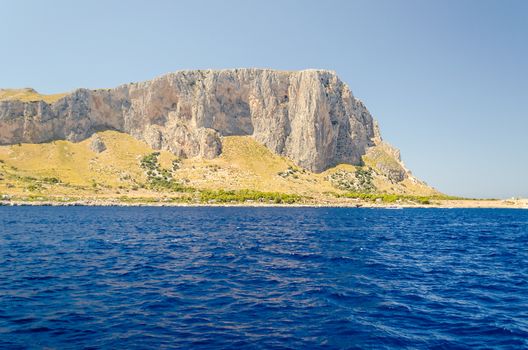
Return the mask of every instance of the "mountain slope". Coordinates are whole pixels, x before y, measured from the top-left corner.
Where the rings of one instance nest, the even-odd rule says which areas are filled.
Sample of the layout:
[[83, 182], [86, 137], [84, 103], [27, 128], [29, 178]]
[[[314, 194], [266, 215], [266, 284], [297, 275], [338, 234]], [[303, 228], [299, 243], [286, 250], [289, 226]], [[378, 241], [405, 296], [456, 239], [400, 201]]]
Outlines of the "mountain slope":
[[215, 70], [179, 71], [146, 82], [126, 84], [113, 89], [88, 90], [80, 89], [71, 93], [44, 96], [31, 89], [0, 90], [0, 146], [0, 192], [12, 196], [39, 197], [89, 196], [115, 198], [120, 196], [153, 198], [168, 197], [180, 201], [235, 196], [221, 191], [241, 192], [248, 200], [256, 196], [251, 190], [275, 194], [263, 197], [280, 200], [275, 193], [297, 196], [286, 199], [319, 202], [338, 201], [356, 197], [375, 198], [374, 194], [395, 194], [401, 196], [440, 196], [438, 192], [415, 178], [401, 161], [399, 151], [382, 140], [378, 126], [362, 102], [354, 97], [348, 87], [332, 71], [314, 70], [291, 72], [264, 69]]
[[31, 102], [35, 102], [42, 101], [48, 103], [54, 103], [68, 94], [65, 93], [49, 95], [43, 95], [39, 93], [33, 89], [29, 88], [22, 89], [0, 89], [0, 101], [14, 101]]
[[[300, 196], [305, 203], [338, 203], [344, 200], [339, 196], [356, 191], [346, 185], [356, 180], [357, 172], [372, 172], [372, 186], [370, 193], [396, 193], [404, 195], [439, 196], [438, 192], [409, 177], [400, 182], [393, 182], [378, 168], [352, 166], [343, 164], [320, 173], [314, 173], [296, 166], [291, 160], [277, 155], [248, 136], [229, 136], [223, 138], [224, 149], [221, 156], [213, 159], [194, 158], [182, 159], [167, 151], [158, 152], [127, 134], [111, 131], [93, 134], [90, 139], [77, 143], [58, 141], [42, 144], [27, 144], [0, 146], [0, 194], [28, 199], [41, 198], [60, 200], [67, 198], [119, 198], [157, 200], [162, 197], [178, 201], [199, 200], [201, 191], [219, 190], [275, 192]], [[157, 173], [167, 173], [171, 183], [160, 182]], [[142, 166], [148, 158], [155, 159], [156, 164], [150, 168]], [[104, 144], [104, 151], [94, 150], [94, 144]], [[151, 169], [155, 169], [155, 175], [148, 174]], [[334, 180], [342, 177], [346, 180], [341, 182]]]

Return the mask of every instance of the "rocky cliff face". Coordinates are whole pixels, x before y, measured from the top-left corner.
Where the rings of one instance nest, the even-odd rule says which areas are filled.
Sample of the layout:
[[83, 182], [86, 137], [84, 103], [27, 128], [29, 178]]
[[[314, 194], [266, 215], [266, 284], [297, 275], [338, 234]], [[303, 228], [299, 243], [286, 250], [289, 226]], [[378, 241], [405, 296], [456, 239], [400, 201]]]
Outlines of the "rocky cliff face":
[[0, 101], [0, 144], [38, 143], [61, 139], [77, 142], [90, 137], [94, 132], [111, 129], [128, 133], [157, 149], [166, 149], [182, 157], [201, 157], [212, 158], [220, 154], [222, 147], [221, 136], [249, 135], [276, 153], [288, 157], [302, 167], [318, 172], [341, 163], [358, 164], [369, 148], [375, 145], [377, 137], [372, 117], [362, 102], [355, 98], [348, 87], [332, 71], [316, 70], [289, 72], [262, 69], [233, 69], [229, 70], [209, 70], [181, 71], [163, 76], [147, 82], [127, 84], [113, 89], [101, 90], [78, 89], [53, 103], [12, 100]]

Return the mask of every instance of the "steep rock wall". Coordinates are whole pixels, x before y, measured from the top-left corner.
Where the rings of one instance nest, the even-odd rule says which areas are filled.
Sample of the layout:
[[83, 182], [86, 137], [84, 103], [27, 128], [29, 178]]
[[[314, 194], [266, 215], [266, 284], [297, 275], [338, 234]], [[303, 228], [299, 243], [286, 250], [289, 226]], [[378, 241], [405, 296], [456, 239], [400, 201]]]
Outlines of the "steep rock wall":
[[349, 88], [332, 71], [310, 70], [291, 72], [262, 69], [231, 69], [227, 70], [207, 70], [181, 71], [165, 75], [150, 81], [123, 85], [113, 89], [90, 90], [81, 88], [51, 104], [43, 102], [0, 101], [0, 144], [38, 143], [59, 139], [79, 142], [98, 131], [112, 129], [128, 133], [157, 149], [165, 149], [183, 157], [215, 157], [221, 153], [221, 136], [238, 135], [250, 135], [274, 152], [289, 157], [299, 165], [317, 173], [340, 163], [358, 164], [368, 148], [374, 145], [376, 136], [372, 117], [362, 102], [354, 98]]

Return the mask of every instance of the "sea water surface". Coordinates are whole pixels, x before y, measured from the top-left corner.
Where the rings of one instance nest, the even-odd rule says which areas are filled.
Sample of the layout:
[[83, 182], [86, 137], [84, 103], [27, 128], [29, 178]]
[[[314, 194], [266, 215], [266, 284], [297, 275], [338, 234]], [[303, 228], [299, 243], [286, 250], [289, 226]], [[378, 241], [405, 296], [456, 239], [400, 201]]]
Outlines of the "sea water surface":
[[0, 349], [7, 349], [305, 349], [392, 349], [400, 348], [473, 349], [486, 348], [509, 349], [528, 348], [528, 210], [451, 209], [407, 209], [403, 210], [312, 208], [223, 208], [1, 207], [0, 215]]

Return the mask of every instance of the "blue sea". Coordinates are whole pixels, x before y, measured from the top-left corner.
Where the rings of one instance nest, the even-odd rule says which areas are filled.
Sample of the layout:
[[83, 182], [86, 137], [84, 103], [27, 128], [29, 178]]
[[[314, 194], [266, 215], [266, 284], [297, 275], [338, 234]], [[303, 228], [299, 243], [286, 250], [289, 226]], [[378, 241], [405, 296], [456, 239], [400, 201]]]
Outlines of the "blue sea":
[[66, 207], [0, 207], [0, 349], [478, 349], [528, 349], [528, 210], [476, 209], [406, 209], [402, 210], [325, 208], [215, 208]]

